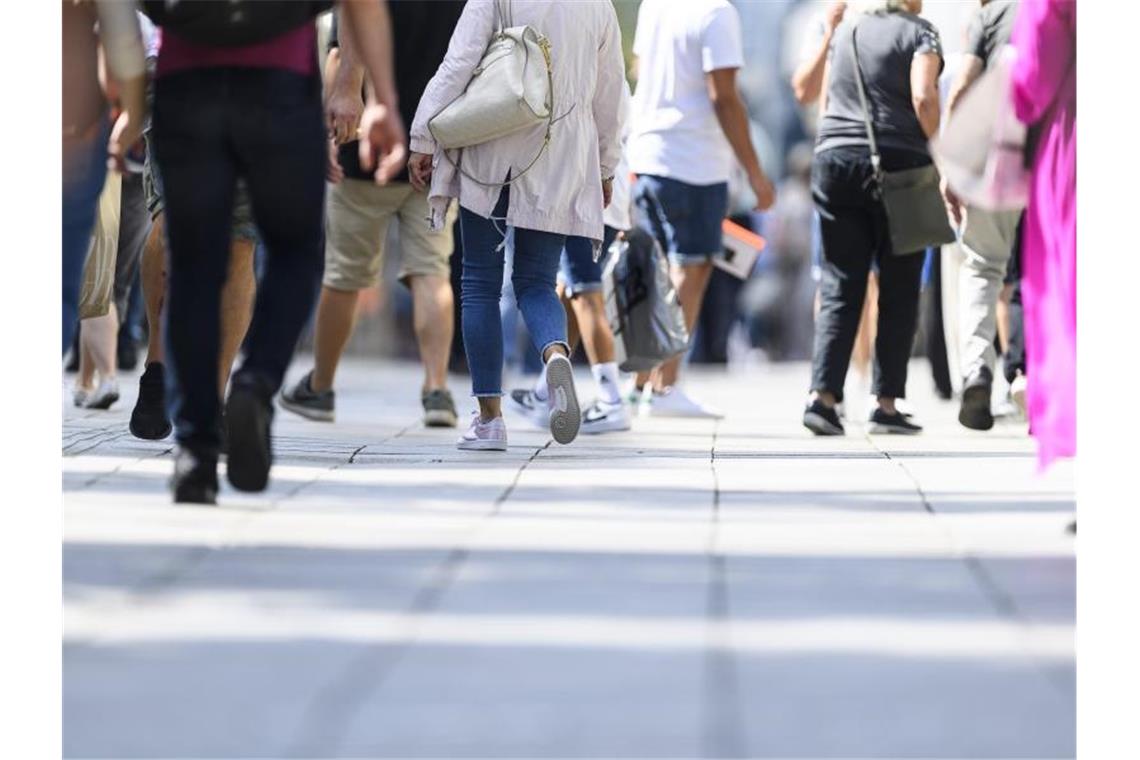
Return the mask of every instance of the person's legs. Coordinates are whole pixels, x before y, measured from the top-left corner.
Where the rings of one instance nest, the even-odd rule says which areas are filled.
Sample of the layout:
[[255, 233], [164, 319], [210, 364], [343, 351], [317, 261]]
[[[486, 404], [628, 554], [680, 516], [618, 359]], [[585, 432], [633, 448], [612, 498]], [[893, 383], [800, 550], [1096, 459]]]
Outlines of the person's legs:
[[66, 354], [72, 344], [78, 322], [79, 295], [92, 232], [95, 224], [98, 198], [103, 189], [106, 172], [106, 148], [110, 127], [109, 119], [102, 117], [86, 136], [64, 141], [62, 165], [62, 320], [62, 353]]
[[257, 285], [254, 273], [254, 252], [256, 241], [247, 237], [236, 237], [232, 240], [229, 266], [221, 297], [221, 341], [219, 355], [218, 396], [224, 396], [233, 365], [247, 333], [252, 317]]
[[323, 393], [332, 389], [340, 359], [354, 329], [360, 290], [338, 290], [325, 285], [321, 291], [317, 309], [314, 342], [314, 367], [308, 379], [309, 388], [316, 393]]
[[867, 281], [867, 290], [852, 353], [851, 364], [861, 378], [867, 379], [870, 374], [870, 369], [876, 333], [879, 291], [878, 274], [872, 270], [869, 275]]
[[867, 292], [868, 277], [875, 251], [879, 243], [879, 233], [863, 184], [870, 170], [865, 159], [842, 152], [830, 151], [817, 156], [813, 168], [813, 197], [819, 212], [822, 252], [820, 290], [820, 310], [816, 320], [812, 367], [811, 392], [812, 399], [804, 415], [804, 424], [816, 434], [833, 435], [845, 432], [833, 407], [843, 400], [846, 377]]
[[258, 233], [268, 253], [241, 366], [234, 374], [226, 408], [229, 431], [227, 477], [238, 490], [261, 491], [266, 487], [272, 462], [270, 427], [273, 412], [272, 399], [279, 389], [301, 333], [315, 305], [322, 269], [326, 147], [319, 81], [278, 70], [229, 70], [226, 106], [232, 151], [240, 164]]
[[85, 404], [87, 408], [107, 409], [120, 397], [116, 375], [117, 371], [117, 354], [118, 314], [113, 300], [106, 314], [82, 320], [80, 328], [80, 348], [81, 352], [80, 381], [81, 387], [91, 388], [98, 377], [98, 385], [89, 396]]
[[426, 193], [411, 192], [398, 209], [400, 244], [402, 263], [399, 278], [410, 290], [413, 298], [413, 326], [424, 371], [424, 381], [421, 393], [425, 424], [430, 426], [451, 427], [457, 423], [454, 402], [447, 387], [447, 372], [454, 332], [454, 298], [451, 286], [450, 258], [454, 247], [452, 235], [453, 216], [450, 212], [441, 230], [432, 230], [427, 220], [430, 214]]
[[[684, 316], [686, 328], [691, 335], [701, 311], [703, 300], [713, 269], [711, 261], [697, 264], [671, 265], [670, 272]], [[662, 364], [654, 371], [652, 382], [655, 391], [664, 391], [677, 383], [684, 355], [679, 355]]]
[[[472, 384], [472, 393], [479, 401], [481, 421], [486, 422], [501, 416], [503, 344], [501, 316], [499, 310], [503, 281], [504, 257], [504, 229], [501, 223], [481, 216], [461, 207], [459, 212], [463, 251], [461, 300], [463, 337]], [[504, 189], [492, 214], [497, 220], [505, 217], [508, 203], [508, 190]], [[519, 251], [516, 247], [514, 263], [518, 265]]]
[[970, 206], [967, 213], [961, 244], [963, 259], [960, 278], [960, 330], [962, 375], [968, 381], [984, 369], [991, 374], [996, 358], [994, 343], [997, 332], [997, 303], [1013, 246], [1018, 215], [1010, 212], [991, 212]]
[[114, 281], [114, 300], [119, 317], [117, 348], [120, 364], [127, 370], [133, 369], [137, 360], [137, 351], [134, 340], [134, 327], [131, 323], [130, 297], [138, 278], [140, 263], [151, 225], [146, 203], [142, 176], [136, 173], [123, 175], [120, 206], [119, 238]]
[[229, 266], [231, 228], [238, 168], [227, 137], [229, 88], [225, 71], [201, 70], [158, 79], [156, 86], [153, 136], [154, 157], [163, 178], [164, 220], [169, 248], [165, 328], [167, 353], [173, 390], [173, 415], [178, 443], [195, 458], [184, 478], [197, 479], [213, 472], [220, 443], [218, 377], [220, 338], [221, 293]]
[[895, 413], [895, 399], [905, 398], [907, 369], [912, 350], [917, 325], [922, 267], [925, 260], [920, 252], [902, 255], [887, 255], [880, 258], [879, 312], [874, 361], [875, 374], [873, 391], [879, 401], [879, 407], [890, 415]]

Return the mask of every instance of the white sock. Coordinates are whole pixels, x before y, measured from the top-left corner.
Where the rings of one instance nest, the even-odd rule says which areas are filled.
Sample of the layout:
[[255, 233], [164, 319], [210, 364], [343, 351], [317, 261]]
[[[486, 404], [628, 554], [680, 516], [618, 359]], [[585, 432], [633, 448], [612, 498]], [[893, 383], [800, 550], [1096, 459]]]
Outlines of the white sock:
[[543, 369], [539, 375], [532, 392], [539, 401], [547, 401], [549, 395], [547, 381], [546, 367], [544, 363]]
[[591, 370], [597, 384], [600, 398], [607, 403], [612, 404], [622, 403], [619, 384], [620, 379], [616, 362], [609, 362], [592, 365]]

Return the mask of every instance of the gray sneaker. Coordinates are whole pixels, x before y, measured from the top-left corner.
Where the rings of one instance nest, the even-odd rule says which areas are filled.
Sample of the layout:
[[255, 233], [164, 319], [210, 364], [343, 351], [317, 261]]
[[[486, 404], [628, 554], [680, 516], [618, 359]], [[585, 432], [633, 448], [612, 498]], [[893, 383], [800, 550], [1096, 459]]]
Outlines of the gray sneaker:
[[279, 396], [278, 402], [281, 407], [311, 420], [330, 422], [334, 421], [335, 415], [335, 393], [332, 389], [322, 392], [313, 391], [310, 384], [312, 371], [303, 377], [299, 382], [290, 389], [283, 390]]
[[422, 404], [424, 411], [424, 424], [428, 427], [444, 427], [453, 428], [457, 426], [458, 418], [455, 403], [449, 390], [445, 388], [425, 392], [422, 396]]

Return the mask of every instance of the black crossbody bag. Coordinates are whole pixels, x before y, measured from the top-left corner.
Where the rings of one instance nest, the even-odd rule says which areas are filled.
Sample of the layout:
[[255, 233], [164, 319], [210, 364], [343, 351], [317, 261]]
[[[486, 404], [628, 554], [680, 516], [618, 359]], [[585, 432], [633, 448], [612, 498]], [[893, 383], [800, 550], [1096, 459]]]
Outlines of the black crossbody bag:
[[856, 80], [870, 147], [876, 193], [885, 207], [892, 250], [896, 256], [924, 251], [928, 247], [946, 245], [957, 240], [949, 223], [940, 189], [940, 176], [934, 165], [889, 172], [884, 171], [875, 135], [856, 43], [857, 23], [852, 27], [852, 47], [856, 71]]

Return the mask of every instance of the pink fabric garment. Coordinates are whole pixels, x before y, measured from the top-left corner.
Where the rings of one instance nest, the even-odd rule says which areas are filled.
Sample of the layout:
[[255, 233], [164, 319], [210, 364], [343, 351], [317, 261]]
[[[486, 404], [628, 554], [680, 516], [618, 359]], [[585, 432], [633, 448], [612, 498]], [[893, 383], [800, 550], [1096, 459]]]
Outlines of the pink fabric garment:
[[316, 32], [314, 23], [307, 22], [268, 41], [237, 47], [209, 47], [192, 43], [168, 31], [163, 32], [156, 73], [159, 77], [191, 68], [228, 67], [276, 68], [311, 76], [316, 70]]
[[1031, 431], [1038, 441], [1039, 467], [1044, 468], [1057, 458], [1076, 455], [1076, 0], [1022, 0], [1010, 42], [1018, 51], [1011, 77], [1012, 96], [1018, 119], [1040, 130], [1033, 159], [1029, 201], [1024, 222], [1022, 296], [1024, 309], [1028, 390], [1027, 401]]

